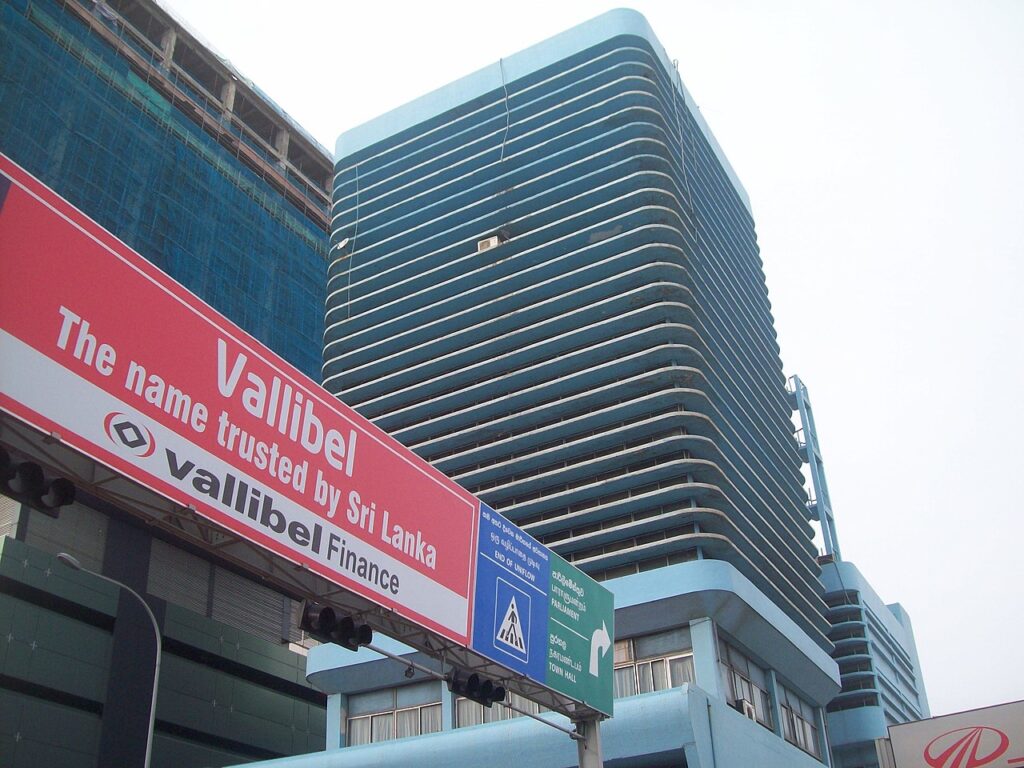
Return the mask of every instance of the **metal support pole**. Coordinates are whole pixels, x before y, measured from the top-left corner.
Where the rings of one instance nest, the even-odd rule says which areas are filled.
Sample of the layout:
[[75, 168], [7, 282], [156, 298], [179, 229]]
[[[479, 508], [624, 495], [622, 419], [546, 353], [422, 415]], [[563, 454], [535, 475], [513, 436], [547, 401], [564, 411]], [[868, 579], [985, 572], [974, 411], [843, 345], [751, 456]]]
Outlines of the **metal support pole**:
[[534, 713], [529, 712], [503, 701], [495, 703], [523, 716], [529, 717], [550, 727], [560, 731], [566, 734], [578, 744], [582, 743], [585, 737], [579, 733], [578, 729], [576, 730], [562, 727]]
[[155, 641], [155, 659], [146, 748], [143, 767], [150, 768], [158, 689], [162, 648], [162, 638], [158, 623], [151, 609], [144, 599], [132, 588], [116, 580], [86, 568], [74, 557], [66, 553], [61, 553], [56, 556], [57, 560], [72, 569], [84, 572], [109, 583], [129, 593], [142, 605], [152, 625]]
[[[550, 727], [563, 732], [579, 744], [583, 743], [585, 736], [580, 733], [578, 723], [576, 730], [560, 726], [536, 714], [524, 710], [506, 702], [497, 702], [497, 704], [525, 716], [529, 717]], [[447, 681], [448, 676], [390, 652], [371, 643], [364, 646], [370, 650], [397, 661], [438, 680]], [[600, 749], [598, 741], [598, 750]]]
[[579, 768], [603, 768], [603, 758], [600, 739], [600, 719], [588, 719], [575, 722], [576, 732], [583, 738], [576, 741], [578, 753], [578, 762]]
[[779, 738], [784, 738], [783, 721], [783, 716], [781, 706], [781, 697], [776, 674], [774, 669], [768, 669], [766, 677], [767, 687], [770, 700], [771, 711], [773, 723], [773, 730]]

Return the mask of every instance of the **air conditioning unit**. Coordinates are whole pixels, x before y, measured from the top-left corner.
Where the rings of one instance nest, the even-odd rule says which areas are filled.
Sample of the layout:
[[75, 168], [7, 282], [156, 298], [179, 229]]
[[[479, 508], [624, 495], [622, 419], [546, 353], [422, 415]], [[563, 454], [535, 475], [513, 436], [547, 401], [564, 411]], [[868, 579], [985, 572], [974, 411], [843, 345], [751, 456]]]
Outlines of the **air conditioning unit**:
[[499, 245], [502, 241], [500, 236], [496, 235], [478, 241], [477, 246], [477, 252], [479, 253], [490, 249]]
[[755, 721], [757, 720], [756, 711], [753, 703], [745, 699], [741, 699], [740, 702], [742, 714], [749, 719]]

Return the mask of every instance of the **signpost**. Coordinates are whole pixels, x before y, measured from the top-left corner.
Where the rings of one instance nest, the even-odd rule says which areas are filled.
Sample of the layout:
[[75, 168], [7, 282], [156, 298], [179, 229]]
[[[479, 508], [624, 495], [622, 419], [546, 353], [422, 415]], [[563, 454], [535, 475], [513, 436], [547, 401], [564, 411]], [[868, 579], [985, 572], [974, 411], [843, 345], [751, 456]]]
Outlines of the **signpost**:
[[614, 618], [612, 595], [609, 591], [481, 503], [476, 576], [475, 618], [471, 647], [479, 653], [609, 715], [612, 711], [612, 685]]
[[442, 638], [583, 705], [582, 712], [612, 714], [612, 595], [272, 353], [0, 154], [0, 409], [24, 424], [251, 543], [413, 623], [436, 638]]

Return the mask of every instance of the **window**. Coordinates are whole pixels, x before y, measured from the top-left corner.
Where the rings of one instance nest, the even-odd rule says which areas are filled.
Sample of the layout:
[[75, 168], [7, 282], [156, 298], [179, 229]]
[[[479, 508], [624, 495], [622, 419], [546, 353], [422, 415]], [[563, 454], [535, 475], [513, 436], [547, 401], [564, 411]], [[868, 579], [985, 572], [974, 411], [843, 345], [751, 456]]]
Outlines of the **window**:
[[614, 697], [619, 698], [681, 686], [694, 680], [693, 663], [689, 628], [678, 628], [665, 632], [616, 642], [614, 649]]
[[347, 744], [353, 746], [421, 735], [440, 731], [442, 723], [441, 685], [434, 681], [426, 681], [405, 686], [349, 696], [348, 703]]
[[753, 707], [756, 722], [771, 730], [773, 726], [770, 697], [767, 691], [766, 671], [731, 645], [720, 638], [719, 643], [719, 657], [726, 694], [729, 698], [731, 703], [739, 709], [745, 701]]
[[784, 739], [816, 757], [820, 757], [817, 729], [814, 724], [815, 720], [815, 708], [784, 686], [780, 686], [780, 705], [782, 714]]
[[14, 500], [4, 495], [0, 495], [0, 538], [5, 537], [15, 537], [17, 533], [17, 529], [22, 507], [21, 503]]
[[[495, 704], [489, 708], [471, 700], [459, 697], [456, 701], [455, 727], [465, 727], [515, 718], [523, 715], [519, 713], [499, 704]], [[510, 693], [507, 700], [509, 704], [532, 714], [537, 714], [542, 710], [539, 705], [514, 693]]]
[[441, 703], [397, 710], [395, 716], [396, 738], [403, 738], [437, 732], [441, 731], [442, 721]]

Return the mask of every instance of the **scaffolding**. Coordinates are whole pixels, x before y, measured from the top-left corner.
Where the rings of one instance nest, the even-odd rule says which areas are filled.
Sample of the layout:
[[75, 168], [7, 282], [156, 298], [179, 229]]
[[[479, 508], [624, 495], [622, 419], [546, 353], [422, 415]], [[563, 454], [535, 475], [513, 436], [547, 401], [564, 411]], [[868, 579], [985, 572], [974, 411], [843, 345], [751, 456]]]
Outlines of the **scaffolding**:
[[[296, 172], [253, 157], [255, 141], [245, 139], [236, 121], [218, 122], [216, 131], [188, 111], [187, 94], [167, 76], [155, 72], [140, 77], [142, 52], [107, 38], [129, 27], [74, 0], [2, 0], [0, 10], [0, 149], [161, 269], [313, 378], [319, 376], [325, 291], [326, 202], [305, 186], [287, 182], [286, 174]], [[223, 136], [234, 136], [234, 147]]]

